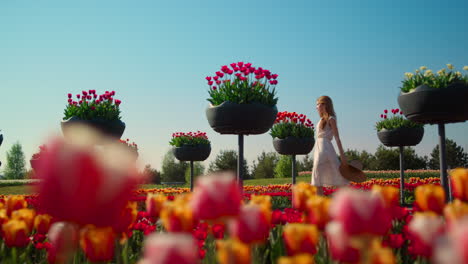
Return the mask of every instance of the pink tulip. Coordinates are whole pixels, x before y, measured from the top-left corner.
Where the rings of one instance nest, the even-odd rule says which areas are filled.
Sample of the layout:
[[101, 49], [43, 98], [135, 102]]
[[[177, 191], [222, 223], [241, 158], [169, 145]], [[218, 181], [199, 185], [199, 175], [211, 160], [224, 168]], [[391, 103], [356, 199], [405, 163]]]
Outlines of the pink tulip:
[[70, 93], [68, 93], [68, 98], [72, 98], [72, 94]]
[[208, 81], [211, 81], [211, 77], [209, 76], [208, 75], [205, 79]]
[[[42, 181], [37, 185], [38, 197], [38, 202], [42, 211], [62, 221], [69, 221], [81, 224], [93, 224], [97, 226], [106, 226], [114, 224], [127, 202], [131, 197], [134, 188], [139, 180], [140, 175], [137, 170], [131, 152], [121, 144], [105, 138], [96, 132], [80, 127], [70, 128], [66, 141], [62, 138], [56, 138], [51, 141], [49, 149], [41, 159], [41, 165], [36, 172], [36, 177]], [[95, 150], [94, 145], [98, 143], [107, 145], [104, 149]]]
[[157, 234], [152, 234], [147, 237], [144, 243], [144, 247], [143, 252], [144, 256], [143, 263], [158, 264], [189, 264], [198, 263], [198, 247], [192, 235], [171, 233], [161, 233]]
[[381, 196], [367, 191], [361, 191], [347, 188], [343, 188], [336, 192], [335, 196], [331, 204], [330, 213], [332, 219], [341, 223], [345, 232], [351, 235], [366, 234], [384, 235], [390, 229], [392, 222], [390, 209], [386, 208], [383, 200]]
[[335, 260], [348, 263], [357, 263], [360, 259], [360, 254], [359, 250], [351, 245], [351, 239], [347, 233], [345, 232], [343, 227], [341, 223], [334, 221], [331, 222], [326, 225], [326, 236], [328, 240], [329, 244], [329, 248], [332, 258]]
[[426, 257], [432, 257], [433, 251], [434, 246], [437, 239], [443, 233], [444, 229], [444, 225], [443, 221], [439, 216], [434, 213], [430, 212], [424, 213], [419, 213], [414, 216], [408, 226], [409, 234], [410, 245], [412, 249], [412, 254], [421, 256]]
[[264, 242], [268, 238], [270, 230], [271, 224], [271, 211], [268, 210], [258, 205], [254, 204], [250, 204], [242, 207], [238, 217], [229, 223], [230, 235], [237, 238], [244, 243], [248, 244], [260, 242]]
[[51, 226], [47, 236], [50, 244], [51, 248], [48, 253], [49, 262], [54, 263], [66, 263], [67, 260], [71, 258], [78, 247], [79, 236], [78, 231], [78, 227], [70, 223], [64, 222], [56, 222]]
[[461, 264], [468, 263], [468, 251], [466, 250], [468, 247], [468, 218], [465, 217], [463, 220], [450, 227], [445, 237], [437, 242], [434, 254], [435, 264]]
[[190, 204], [194, 214], [195, 219], [204, 220], [213, 220], [225, 217], [237, 216], [240, 210], [241, 200], [241, 195], [238, 184], [236, 182], [234, 173], [230, 172], [221, 172], [203, 176], [198, 178], [196, 184]]

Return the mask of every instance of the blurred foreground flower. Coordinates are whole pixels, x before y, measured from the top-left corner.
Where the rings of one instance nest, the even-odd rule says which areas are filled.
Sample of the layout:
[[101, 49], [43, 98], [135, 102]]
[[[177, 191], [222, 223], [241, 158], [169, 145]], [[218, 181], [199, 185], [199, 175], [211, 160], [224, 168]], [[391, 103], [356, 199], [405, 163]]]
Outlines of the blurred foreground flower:
[[48, 237], [51, 247], [48, 252], [48, 259], [49, 263], [65, 263], [73, 254], [78, 247], [79, 240], [78, 227], [74, 224], [63, 222], [55, 222], [50, 228], [48, 233]]
[[255, 204], [249, 204], [243, 206], [239, 215], [236, 219], [232, 220], [229, 224], [230, 235], [234, 237], [247, 244], [260, 243], [264, 242], [268, 237], [270, 232], [271, 224], [271, 210], [268, 209], [268, 207]]
[[465, 202], [468, 202], [468, 169], [466, 168], [458, 168], [451, 171], [450, 176], [453, 188], [453, 196]]
[[[49, 150], [41, 160], [41, 165], [35, 175], [42, 180], [38, 186], [38, 200], [41, 210], [63, 221], [71, 221], [82, 225], [91, 224], [98, 226], [105, 226], [114, 225], [127, 202], [131, 197], [131, 193], [138, 181], [139, 174], [128, 150], [123, 146], [113, 140], [109, 140], [96, 132], [86, 128], [78, 127], [65, 140], [61, 138], [55, 138], [48, 144]], [[98, 143], [103, 146], [99, 149], [95, 148]]]
[[246, 244], [234, 239], [229, 239], [227, 240], [220, 240], [216, 241], [218, 263], [223, 264], [251, 264], [251, 248]]
[[143, 252], [144, 258], [138, 263], [159, 264], [190, 264], [197, 263], [199, 258], [197, 245], [192, 235], [187, 234], [163, 233], [159, 233], [150, 235], [145, 239]]
[[434, 263], [439, 264], [464, 264], [468, 263], [468, 217], [465, 217], [463, 220], [451, 226], [446, 236], [439, 240], [436, 244], [435, 254], [434, 259]]

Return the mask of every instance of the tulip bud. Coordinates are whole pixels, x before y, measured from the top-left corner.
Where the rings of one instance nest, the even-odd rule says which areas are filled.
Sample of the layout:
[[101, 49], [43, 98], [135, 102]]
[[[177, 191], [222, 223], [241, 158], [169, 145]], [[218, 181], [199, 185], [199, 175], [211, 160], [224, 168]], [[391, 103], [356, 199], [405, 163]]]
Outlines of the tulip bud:
[[189, 195], [177, 197], [174, 201], [165, 203], [161, 211], [161, 219], [166, 230], [173, 232], [192, 232], [195, 227], [195, 222], [192, 211], [187, 201]]
[[418, 186], [415, 190], [415, 199], [417, 204], [422, 211], [431, 211], [441, 215], [445, 206], [445, 192], [441, 186], [433, 185], [427, 185], [422, 185]]
[[22, 220], [23, 221], [27, 224], [28, 230], [31, 230], [32, 232], [34, 225], [34, 221], [36, 214], [35, 210], [23, 208], [12, 212], [12, 219]]
[[6, 209], [0, 209], [0, 237], [3, 237], [3, 232], [2, 225], [8, 221], [9, 219], [9, 217], [8, 217]]
[[347, 263], [357, 263], [360, 259], [360, 252], [358, 248], [351, 242], [351, 238], [349, 236], [345, 231], [341, 223], [336, 221], [332, 221], [326, 225], [326, 236], [329, 244], [329, 248], [331, 256], [334, 260]]
[[283, 233], [283, 237], [288, 255], [294, 255], [302, 253], [313, 254], [317, 253], [317, 246], [319, 238], [319, 231], [315, 225], [294, 223], [295, 224], [287, 224], [284, 228]]
[[293, 186], [292, 191], [292, 196], [293, 202], [292, 200], [293, 208], [299, 209], [297, 210], [301, 211], [306, 211], [307, 209], [307, 200], [314, 195], [316, 195], [316, 187], [304, 182], [300, 182]]
[[242, 207], [239, 216], [233, 220], [229, 223], [230, 233], [232, 236], [237, 238], [244, 243], [249, 244], [257, 243], [261, 243], [265, 241], [268, 237], [270, 232], [271, 222], [271, 211], [264, 207], [266, 206], [261, 206], [254, 204], [250, 204]]
[[144, 256], [144, 260], [151, 264], [187, 264], [198, 263], [199, 258], [198, 255], [198, 247], [192, 235], [177, 233], [159, 233], [155, 234], [151, 234], [145, 239], [143, 251]]
[[193, 211], [195, 218], [199, 220], [216, 220], [221, 218], [237, 216], [239, 212], [241, 203], [241, 195], [238, 184], [236, 182], [234, 173], [228, 172], [223, 172], [221, 173], [216, 173], [199, 177], [195, 186], [192, 199], [190, 205]]
[[451, 226], [460, 220], [466, 217], [468, 217], [468, 204], [460, 201], [461, 200], [455, 200], [454, 202], [449, 204], [445, 206], [444, 211], [444, 215], [446, 220], [449, 225], [450, 226]]
[[307, 202], [307, 211], [308, 222], [317, 226], [320, 230], [324, 230], [326, 224], [330, 221], [329, 210], [331, 199], [326, 197], [316, 195], [309, 198]]
[[223, 264], [251, 264], [251, 248], [247, 245], [239, 241], [232, 239], [226, 240], [220, 240], [216, 241], [218, 263]]
[[10, 195], [12, 196], [7, 196], [5, 203], [6, 203], [7, 215], [10, 216], [11, 216], [12, 212], [16, 210], [22, 209], [27, 207], [27, 203], [23, 196], [19, 195]]
[[80, 246], [89, 260], [93, 262], [100, 262], [111, 261], [114, 255], [115, 241], [115, 235], [111, 227], [103, 227], [99, 228], [91, 225], [88, 225], [81, 230]]
[[159, 194], [149, 194], [147, 195], [146, 204], [146, 210], [149, 214], [149, 215], [155, 219], [159, 219], [160, 213], [164, 203], [167, 201], [167, 197], [165, 195]]
[[45, 214], [39, 214], [41, 215], [37, 215], [34, 220], [34, 228], [38, 234], [47, 234], [51, 225], [52, 219], [53, 218], [49, 215]]
[[314, 256], [310, 254], [300, 254], [290, 257], [280, 257], [278, 260], [278, 264], [314, 264]]
[[122, 233], [128, 231], [129, 228], [132, 224], [137, 218], [138, 211], [137, 208], [137, 203], [135, 202], [131, 202], [129, 201], [124, 209], [123, 209], [116, 225], [114, 225], [114, 229], [116, 233]]
[[259, 205], [263, 207], [267, 210], [271, 210], [272, 205], [271, 204], [271, 196], [265, 195], [257, 195], [253, 194], [250, 199], [250, 204], [255, 204]]
[[74, 253], [78, 246], [78, 228], [77, 226], [67, 222], [57, 222], [52, 224], [47, 235], [52, 248], [49, 252], [49, 257], [48, 255], [49, 262], [56, 263], [65, 263]]
[[11, 219], [2, 225], [3, 234], [5, 243], [8, 247], [26, 247], [30, 242], [29, 236], [30, 232], [28, 225], [25, 221], [16, 219]]
[[465, 202], [468, 202], [468, 169], [460, 168], [458, 168], [451, 171], [450, 176], [453, 188], [453, 196]]
[[413, 248], [413, 253], [417, 255], [429, 258], [432, 256], [434, 244], [437, 239], [443, 232], [444, 224], [442, 219], [437, 215], [433, 212], [426, 212], [422, 213], [416, 213], [407, 227], [409, 228], [411, 244]]

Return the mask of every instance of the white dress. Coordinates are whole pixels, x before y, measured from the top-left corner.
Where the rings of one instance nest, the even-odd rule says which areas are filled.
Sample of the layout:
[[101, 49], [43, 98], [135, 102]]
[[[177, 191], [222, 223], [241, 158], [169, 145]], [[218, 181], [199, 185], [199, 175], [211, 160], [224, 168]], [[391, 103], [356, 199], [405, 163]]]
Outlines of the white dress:
[[321, 127], [321, 119], [317, 125], [317, 133], [313, 153], [313, 164], [311, 185], [316, 186], [341, 186], [348, 185], [349, 181], [342, 176], [339, 170], [340, 162], [331, 141], [333, 138], [333, 132], [331, 127], [328, 122], [322, 130]]

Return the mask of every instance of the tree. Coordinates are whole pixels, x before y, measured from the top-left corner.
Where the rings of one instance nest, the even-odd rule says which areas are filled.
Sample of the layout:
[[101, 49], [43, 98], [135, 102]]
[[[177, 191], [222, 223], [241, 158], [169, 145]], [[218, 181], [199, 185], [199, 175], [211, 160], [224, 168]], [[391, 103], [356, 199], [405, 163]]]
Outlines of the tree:
[[256, 179], [271, 178], [275, 177], [274, 176], [274, 169], [279, 159], [278, 154], [275, 152], [270, 152], [266, 153], [263, 151], [257, 158], [257, 164], [254, 160], [252, 171], [252, 177]]
[[150, 164], [146, 164], [143, 173], [149, 178], [147, 179], [149, 183], [157, 184], [161, 184], [161, 176], [159, 171], [153, 168], [152, 168]]
[[[375, 153], [375, 158], [374, 162], [370, 166], [372, 170], [399, 170], [399, 148], [387, 148], [382, 145], [380, 145]], [[427, 165], [427, 158], [418, 156], [413, 148], [409, 147], [405, 147], [403, 152], [404, 158], [404, 169], [425, 169]]]
[[363, 170], [370, 170], [375, 162], [375, 156], [370, 153], [364, 150], [362, 151], [348, 149], [348, 150], [345, 151], [345, 154], [348, 159], [348, 161], [354, 160], [358, 160], [362, 163], [363, 167]]
[[[195, 162], [193, 163], [193, 167], [194, 183], [196, 178], [196, 177], [204, 174], [205, 170], [205, 167], [202, 162]], [[188, 162], [187, 168], [185, 174], [185, 178], [186, 182], [190, 182], [190, 165]]]
[[25, 157], [22, 148], [21, 144], [18, 142], [11, 147], [10, 151], [7, 151], [7, 161], [6, 166], [4, 171], [4, 175], [6, 179], [22, 179], [24, 178], [26, 174], [25, 163]]
[[[229, 170], [233, 171], [237, 174], [237, 151], [233, 150], [221, 150], [219, 154], [216, 156], [215, 160], [210, 163], [208, 171], [210, 172], [219, 171]], [[249, 179], [247, 162], [244, 158], [243, 167], [243, 171], [244, 179]]]
[[297, 170], [298, 172], [305, 171], [311, 171], [313, 166], [313, 159], [312, 154], [307, 154], [309, 155], [305, 155], [305, 157], [301, 160], [300, 160], [296, 158]]
[[275, 173], [275, 178], [283, 178], [292, 177], [292, 163], [291, 156], [287, 155], [281, 155], [281, 156], [276, 166], [274, 171]]
[[[468, 153], [464, 151], [462, 147], [457, 145], [455, 141], [446, 138], [446, 156], [447, 168], [468, 167]], [[430, 155], [429, 166], [430, 169], [440, 169], [439, 156], [439, 145], [436, 145], [432, 151]]]
[[162, 165], [161, 181], [164, 182], [184, 182], [185, 184], [185, 172], [188, 166], [187, 162], [183, 162], [177, 161], [171, 149], [165, 154]]

